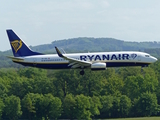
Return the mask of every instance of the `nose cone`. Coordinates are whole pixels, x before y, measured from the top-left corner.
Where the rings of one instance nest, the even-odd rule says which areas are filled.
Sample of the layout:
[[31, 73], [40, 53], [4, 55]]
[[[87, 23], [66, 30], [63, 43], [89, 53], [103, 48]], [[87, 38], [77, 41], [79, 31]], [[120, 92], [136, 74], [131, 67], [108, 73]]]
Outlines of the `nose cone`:
[[158, 59], [152, 56], [152, 58], [151, 56], [152, 62], [156, 62]]

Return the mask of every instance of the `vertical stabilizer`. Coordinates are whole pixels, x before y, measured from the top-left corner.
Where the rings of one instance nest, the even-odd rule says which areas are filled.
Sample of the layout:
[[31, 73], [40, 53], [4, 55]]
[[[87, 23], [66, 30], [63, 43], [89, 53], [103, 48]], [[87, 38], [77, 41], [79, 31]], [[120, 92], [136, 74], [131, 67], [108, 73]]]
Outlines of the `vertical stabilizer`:
[[5, 30], [8, 32], [7, 33], [10, 43], [14, 57], [22, 57], [27, 56], [38, 55], [42, 55], [42, 53], [34, 52], [18, 37], [14, 32], [15, 31], [9, 30]]

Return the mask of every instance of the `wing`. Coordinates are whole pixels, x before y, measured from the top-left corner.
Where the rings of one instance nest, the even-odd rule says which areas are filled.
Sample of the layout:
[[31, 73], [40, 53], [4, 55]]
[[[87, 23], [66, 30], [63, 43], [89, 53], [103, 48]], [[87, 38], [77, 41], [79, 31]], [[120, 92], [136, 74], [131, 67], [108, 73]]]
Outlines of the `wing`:
[[66, 56], [61, 53], [57, 47], [55, 47], [56, 50], [59, 57], [61, 57], [69, 61], [70, 64], [67, 66], [73, 66], [70, 68], [76, 68], [83, 67], [81, 68], [86, 67], [90, 67], [92, 63], [88, 61], [76, 60], [78, 59], [71, 58]]

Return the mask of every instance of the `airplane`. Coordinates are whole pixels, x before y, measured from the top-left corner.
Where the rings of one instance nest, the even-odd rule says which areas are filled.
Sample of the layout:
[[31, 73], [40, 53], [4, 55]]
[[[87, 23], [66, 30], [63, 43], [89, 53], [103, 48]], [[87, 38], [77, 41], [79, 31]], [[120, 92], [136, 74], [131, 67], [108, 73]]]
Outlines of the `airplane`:
[[66, 54], [64, 51], [63, 53], [56, 47], [55, 47], [57, 54], [45, 54], [37, 52], [32, 51], [25, 43], [25, 42], [20, 39], [15, 33], [13, 30], [9, 29], [7, 30], [6, 30], [10, 43], [12, 50], [14, 56], [8, 56], [8, 58], [12, 59], [13, 62], [21, 64], [25, 66], [30, 66], [39, 68], [52, 69], [81, 69], [80, 71], [80, 75], [84, 75], [84, 69], [99, 70], [105, 70], [109, 67], [118, 67], [133, 66], [137, 66], [146, 67], [150, 64], [157, 61], [157, 58], [154, 57], [147, 53], [135, 51], [129, 51], [109, 52], [102, 52], [86, 53], [82, 53]]

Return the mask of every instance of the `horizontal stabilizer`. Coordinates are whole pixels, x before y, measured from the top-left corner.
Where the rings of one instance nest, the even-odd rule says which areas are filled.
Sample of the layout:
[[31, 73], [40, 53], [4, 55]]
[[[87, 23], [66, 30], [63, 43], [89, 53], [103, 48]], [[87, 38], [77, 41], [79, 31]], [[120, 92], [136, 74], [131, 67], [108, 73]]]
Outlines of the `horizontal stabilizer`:
[[11, 56], [5, 56], [13, 60], [24, 60], [24, 59]]

